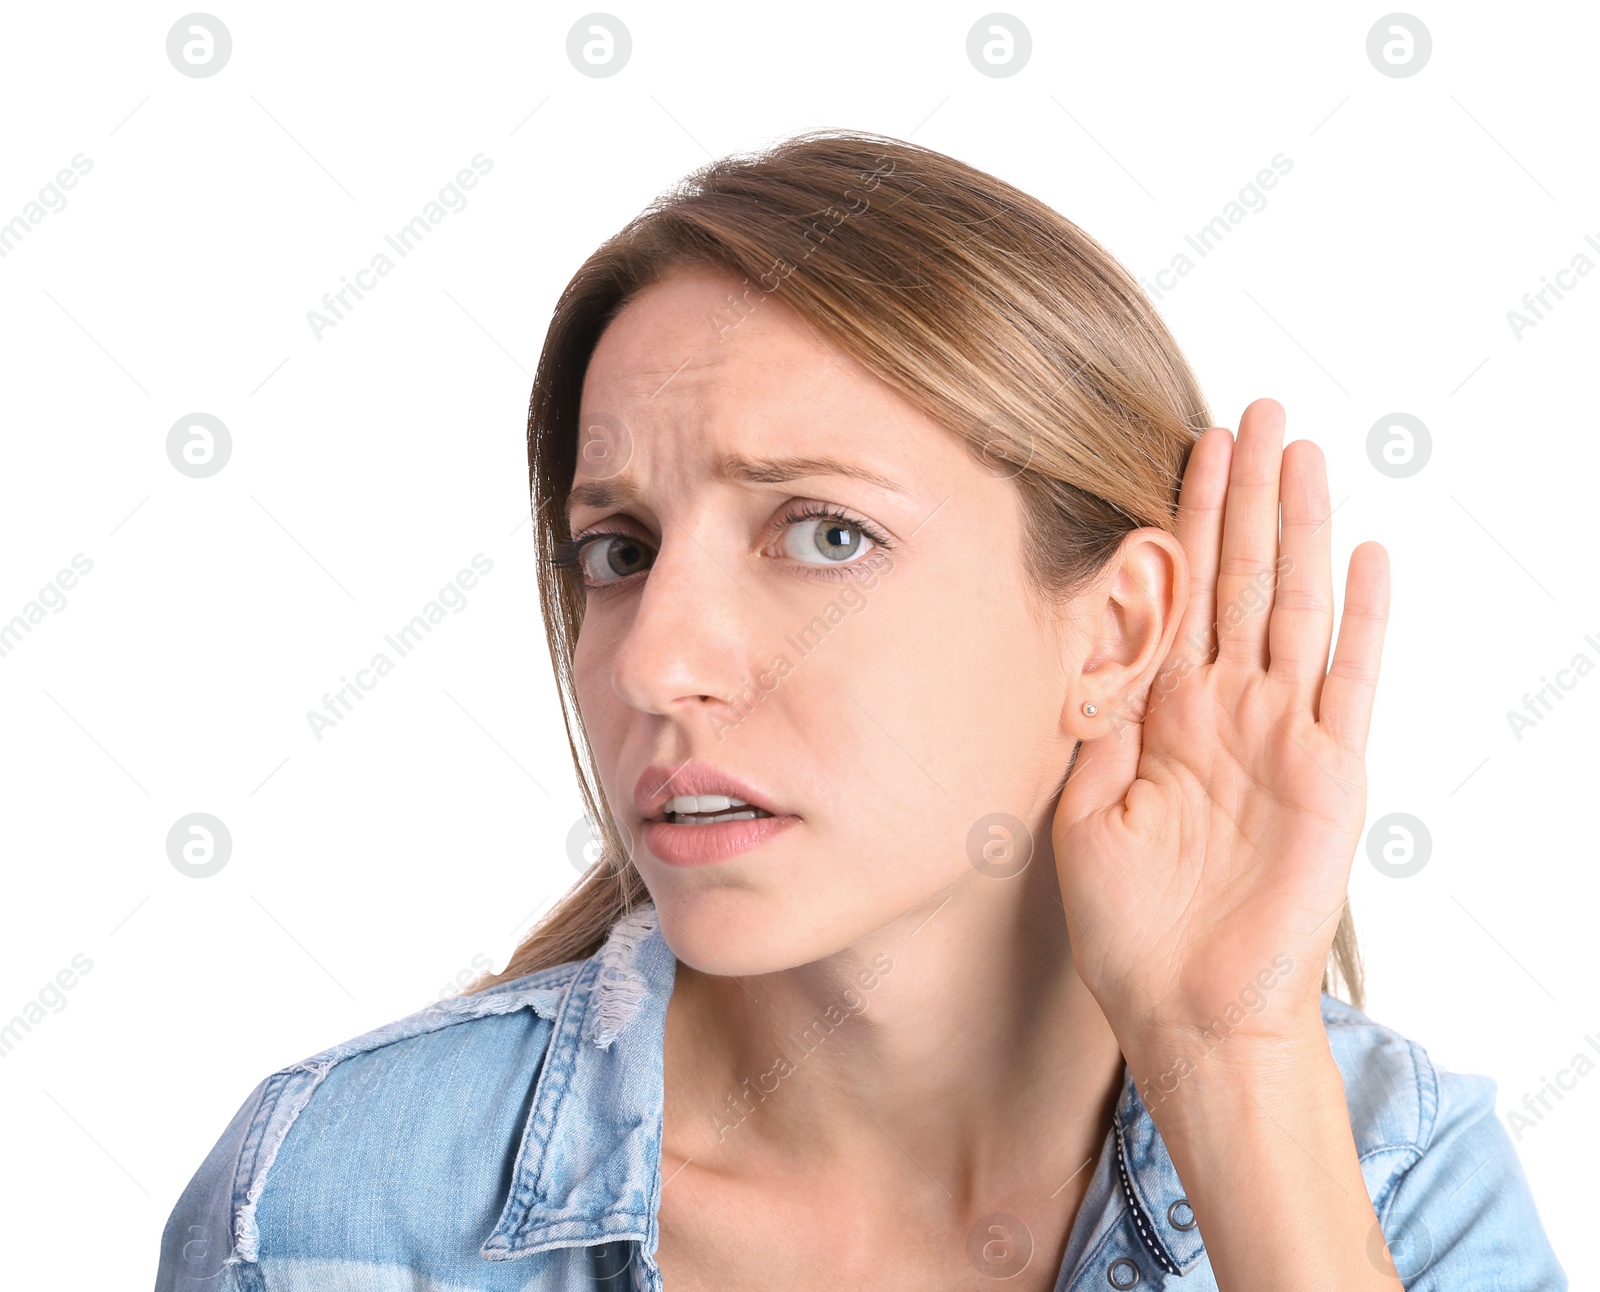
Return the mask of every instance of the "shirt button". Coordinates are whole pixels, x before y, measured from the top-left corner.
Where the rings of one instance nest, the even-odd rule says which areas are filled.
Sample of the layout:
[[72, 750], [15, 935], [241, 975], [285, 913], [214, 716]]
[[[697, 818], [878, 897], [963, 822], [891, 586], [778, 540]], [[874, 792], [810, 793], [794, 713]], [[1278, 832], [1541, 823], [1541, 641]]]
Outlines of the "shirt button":
[[1126, 1258], [1119, 1258], [1110, 1264], [1107, 1273], [1108, 1280], [1114, 1288], [1123, 1289], [1131, 1288], [1140, 1280], [1140, 1273], [1136, 1263]]
[[1170, 1223], [1179, 1230], [1189, 1230], [1195, 1227], [1196, 1219], [1190, 1206], [1185, 1198], [1180, 1198], [1169, 1206], [1168, 1215]]

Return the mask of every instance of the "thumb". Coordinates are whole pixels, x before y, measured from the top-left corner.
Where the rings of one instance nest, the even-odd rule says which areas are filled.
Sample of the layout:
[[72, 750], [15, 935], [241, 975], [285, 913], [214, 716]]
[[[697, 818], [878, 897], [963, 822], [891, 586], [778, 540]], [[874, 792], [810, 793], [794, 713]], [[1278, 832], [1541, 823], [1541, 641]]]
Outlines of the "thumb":
[[1105, 734], [1079, 743], [1055, 816], [1053, 832], [1059, 836], [1086, 818], [1123, 805], [1128, 791], [1136, 778], [1142, 746], [1142, 725], [1114, 712], [1110, 716], [1110, 727]]

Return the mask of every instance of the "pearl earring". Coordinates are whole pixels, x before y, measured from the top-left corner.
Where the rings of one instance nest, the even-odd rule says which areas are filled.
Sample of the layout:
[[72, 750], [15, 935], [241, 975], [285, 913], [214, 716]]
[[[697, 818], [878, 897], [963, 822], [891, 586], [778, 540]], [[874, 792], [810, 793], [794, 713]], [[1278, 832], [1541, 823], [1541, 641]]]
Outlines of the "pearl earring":
[[1092, 702], [1087, 701], [1082, 705], [1082, 710], [1085, 715], [1092, 717], [1098, 712], [1097, 706]]

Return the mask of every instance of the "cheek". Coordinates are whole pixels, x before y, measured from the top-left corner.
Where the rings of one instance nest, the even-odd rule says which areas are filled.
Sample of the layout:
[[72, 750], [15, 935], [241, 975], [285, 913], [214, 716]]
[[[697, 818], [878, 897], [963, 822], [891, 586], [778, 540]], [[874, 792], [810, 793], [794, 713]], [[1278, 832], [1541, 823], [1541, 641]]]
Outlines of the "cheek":
[[627, 803], [631, 798], [631, 785], [618, 799], [619, 787], [611, 782], [621, 746], [627, 735], [628, 712], [613, 686], [609, 645], [594, 638], [580, 635], [572, 657], [572, 684], [578, 711], [604, 787], [614, 803]]
[[586, 727], [592, 728], [601, 721], [601, 699], [604, 676], [598, 654], [580, 639], [575, 648], [572, 661], [573, 690]]
[[619, 642], [617, 632], [609, 628], [600, 616], [591, 614], [583, 623], [575, 642], [571, 665], [574, 690], [578, 698], [586, 721], [598, 721], [613, 713], [620, 703], [613, 682], [613, 664]]
[[[774, 739], [790, 744], [814, 775], [823, 812], [820, 858], [837, 854], [843, 867], [859, 871], [864, 851], [873, 858], [874, 878], [899, 886], [891, 871], [903, 867], [913, 882], [948, 878], [968, 862], [968, 834], [997, 811], [1026, 816], [1038, 791], [1040, 739], [1050, 725], [1047, 706], [1028, 694], [1029, 681], [1039, 677], [1032, 637], [1013, 609], [995, 626], [1002, 608], [986, 600], [974, 613], [957, 613], [943, 601], [884, 597], [797, 664], [767, 700], [771, 722], [747, 720], [741, 729], [759, 747]], [[772, 766], [770, 747], [760, 765]]]
[[[976, 581], [951, 594], [921, 596], [903, 608], [887, 604], [880, 631], [863, 638], [858, 666], [864, 689], [870, 681], [887, 713], [872, 712], [917, 756], [964, 769], [986, 757], [1002, 752], [1021, 722], [1028, 724], [1038, 713], [1027, 692], [1046, 676], [1041, 667], [1039, 635], [1016, 601], [1008, 599], [1003, 589]], [[854, 691], [866, 706], [866, 696]]]
[[902, 667], [887, 679], [878, 702], [888, 717], [873, 712], [907, 752], [895, 752], [895, 766], [914, 820], [934, 821], [948, 844], [966, 859], [968, 832], [998, 812], [1027, 821], [1064, 770], [1071, 746], [1059, 733], [1059, 702], [1038, 629], [1016, 602], [1006, 603], [1002, 597], [979, 589], [965, 606], [907, 634]]

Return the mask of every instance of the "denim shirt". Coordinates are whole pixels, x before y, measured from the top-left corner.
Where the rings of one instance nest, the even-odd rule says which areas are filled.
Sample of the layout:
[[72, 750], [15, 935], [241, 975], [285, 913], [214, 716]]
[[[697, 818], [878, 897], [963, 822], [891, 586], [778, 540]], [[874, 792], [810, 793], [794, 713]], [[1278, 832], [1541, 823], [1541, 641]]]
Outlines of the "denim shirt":
[[[268, 1075], [245, 1100], [178, 1200], [162, 1235], [156, 1292], [540, 1292], [662, 1292], [657, 1265], [665, 1017], [678, 963], [661, 935], [654, 904], [645, 903], [619, 919], [597, 954], [433, 1005]], [[1437, 1068], [1421, 1047], [1324, 992], [1321, 1011], [1343, 1083], [1363, 1176], [1404, 1287], [1414, 1292], [1556, 1292], [1567, 1288], [1509, 1137], [1494, 1112], [1494, 1082]], [[1107, 1287], [1212, 1292], [1217, 1288], [1195, 1218], [1166, 1149], [1125, 1067], [1122, 1092], [1067, 1247], [1054, 1292], [1103, 1292]], [[1383, 1245], [1374, 1233], [1367, 1250], [1377, 1261]]]

